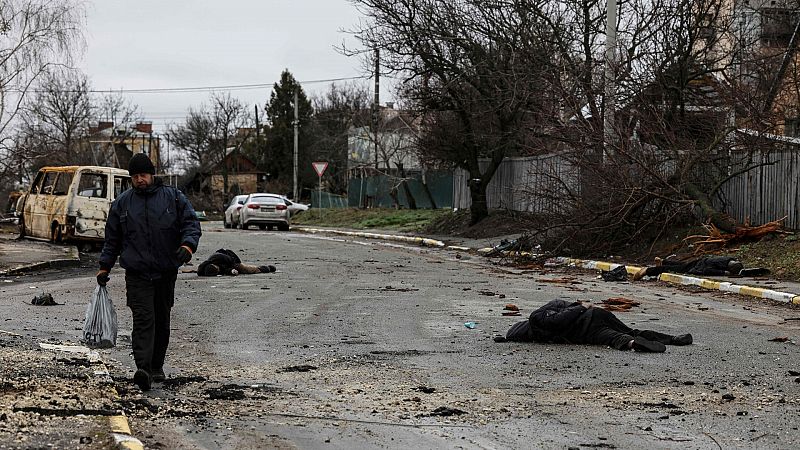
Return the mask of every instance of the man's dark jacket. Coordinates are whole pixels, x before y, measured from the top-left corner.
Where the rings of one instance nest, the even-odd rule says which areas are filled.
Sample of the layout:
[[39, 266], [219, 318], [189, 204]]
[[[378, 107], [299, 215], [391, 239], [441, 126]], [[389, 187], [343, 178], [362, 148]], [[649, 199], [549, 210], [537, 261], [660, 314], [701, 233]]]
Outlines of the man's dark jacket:
[[111, 205], [105, 228], [105, 242], [100, 258], [100, 267], [109, 270], [113, 267], [118, 256], [122, 268], [152, 279], [159, 279], [163, 273], [175, 273], [181, 264], [177, 259], [176, 251], [181, 245], [185, 245], [195, 252], [201, 235], [201, 229], [193, 208], [184, 195], [175, 188], [163, 185], [160, 179], [155, 179], [153, 184], [144, 190], [130, 188], [118, 196]]
[[569, 302], [559, 299], [555, 299], [532, 312], [528, 320], [514, 325], [507, 334], [506, 339], [514, 341], [531, 341], [543, 343], [549, 342], [562, 343], [580, 343], [587, 332], [590, 324], [590, 317], [582, 315], [588, 310], [578, 302]]

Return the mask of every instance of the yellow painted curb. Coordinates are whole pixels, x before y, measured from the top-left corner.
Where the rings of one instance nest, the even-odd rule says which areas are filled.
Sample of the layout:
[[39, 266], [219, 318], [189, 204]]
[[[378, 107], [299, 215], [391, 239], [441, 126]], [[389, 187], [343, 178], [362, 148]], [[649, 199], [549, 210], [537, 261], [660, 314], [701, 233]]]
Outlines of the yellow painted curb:
[[111, 432], [116, 433], [126, 434], [130, 435], [131, 431], [126, 416], [111, 416], [109, 419], [111, 430]]
[[[753, 297], [778, 301], [795, 304], [800, 304], [800, 295], [757, 287], [741, 285], [693, 276], [669, 273], [663, 273], [659, 275], [658, 280], [670, 283], [684, 285], [693, 285], [708, 289], [717, 290], [739, 294]], [[551, 260], [557, 263], [571, 265], [585, 269], [606, 270], [612, 270], [621, 264], [618, 264], [598, 261], [584, 260], [562, 257], [558, 257]], [[630, 275], [635, 273], [641, 268], [636, 266], [626, 266], [627, 271]]]
[[124, 450], [144, 450], [144, 446], [140, 440], [132, 436], [130, 428], [126, 416], [110, 416], [109, 421], [112, 436], [115, 440], [116, 448]]

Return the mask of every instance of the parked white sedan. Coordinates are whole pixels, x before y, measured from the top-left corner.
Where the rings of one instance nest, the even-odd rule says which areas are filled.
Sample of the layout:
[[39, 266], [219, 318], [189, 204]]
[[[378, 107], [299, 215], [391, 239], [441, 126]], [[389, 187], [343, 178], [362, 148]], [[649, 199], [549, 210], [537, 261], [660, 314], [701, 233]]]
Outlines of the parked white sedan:
[[271, 230], [274, 226], [283, 231], [289, 230], [290, 222], [290, 215], [286, 200], [281, 196], [275, 194], [257, 193], [248, 195], [239, 211], [240, 214], [238, 223], [240, 228], [244, 230], [248, 229], [252, 225], [257, 225], [261, 229], [267, 229]]
[[294, 215], [299, 212], [309, 210], [309, 205], [300, 203], [294, 202], [285, 197], [282, 197], [286, 204], [291, 216], [295, 216]]
[[238, 227], [239, 212], [243, 205], [247, 195], [236, 195], [230, 202], [226, 208], [224, 215], [224, 227], [227, 228]]

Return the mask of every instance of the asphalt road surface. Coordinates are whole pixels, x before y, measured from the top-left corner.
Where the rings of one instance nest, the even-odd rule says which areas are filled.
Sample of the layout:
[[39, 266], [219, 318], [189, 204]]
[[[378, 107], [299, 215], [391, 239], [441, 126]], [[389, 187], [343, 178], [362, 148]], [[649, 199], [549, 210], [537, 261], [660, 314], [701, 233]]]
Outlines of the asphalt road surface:
[[[682, 290], [655, 282], [605, 283], [590, 272], [548, 268], [512, 268], [479, 256], [369, 240], [276, 232], [225, 230], [217, 223], [206, 223], [195, 265], [220, 247], [233, 249], [245, 262], [277, 265], [277, 273], [207, 278], [184, 272], [178, 277], [166, 382], [143, 394], [131, 384], [130, 313], [124, 305], [122, 270], [114, 269], [109, 288], [120, 318], [119, 346], [104, 353], [121, 396], [120, 407], [128, 413], [133, 433], [149, 448], [514, 448], [699, 448], [797, 448], [800, 407], [800, 380], [797, 347], [800, 312], [796, 307], [714, 292]], [[492, 338], [552, 298], [599, 301], [620, 296], [641, 302], [640, 306], [617, 315], [630, 326], [676, 334], [692, 332], [696, 343], [687, 347], [669, 347], [664, 354], [646, 354], [589, 346], [495, 343]], [[94, 267], [49, 272], [3, 288], [11, 296], [46, 290], [66, 306], [57, 310], [3, 307], [1, 313], [16, 316], [4, 328], [48, 339], [75, 342], [79, 337], [86, 303], [94, 286]], [[521, 317], [502, 316], [508, 302], [521, 308]]]

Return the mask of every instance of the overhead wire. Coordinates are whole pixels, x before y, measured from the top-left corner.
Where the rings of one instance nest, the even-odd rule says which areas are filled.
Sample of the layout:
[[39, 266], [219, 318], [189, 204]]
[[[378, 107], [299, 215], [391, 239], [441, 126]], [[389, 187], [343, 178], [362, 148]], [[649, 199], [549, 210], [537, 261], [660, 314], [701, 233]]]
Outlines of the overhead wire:
[[[245, 90], [270, 88], [274, 87], [276, 83], [261, 83], [230, 85], [204, 86], [184, 87], [155, 88], [119, 89], [91, 89], [87, 91], [90, 93], [135, 93], [140, 94], [157, 93], [187, 93], [204, 92], [226, 90]], [[368, 76], [353, 76], [349, 77], [344, 77], [324, 79], [297, 81], [298, 84], [316, 84], [350, 80], [365, 79], [371, 78]], [[74, 90], [61, 90], [60, 92], [78, 92]], [[41, 90], [33, 89], [32, 92], [44, 92]]]

